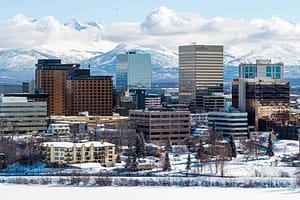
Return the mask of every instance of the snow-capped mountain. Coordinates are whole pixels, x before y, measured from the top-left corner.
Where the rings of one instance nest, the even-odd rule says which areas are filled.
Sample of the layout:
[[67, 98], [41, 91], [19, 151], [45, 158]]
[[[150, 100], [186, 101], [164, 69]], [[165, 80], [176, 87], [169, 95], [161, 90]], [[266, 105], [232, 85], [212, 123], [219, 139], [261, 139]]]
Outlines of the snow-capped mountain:
[[[157, 47], [145, 47], [134, 45], [119, 44], [113, 49], [104, 53], [100, 52], [71, 51], [65, 54], [42, 48], [30, 49], [16, 49], [0, 50], [0, 83], [20, 83], [23, 81], [29, 81], [34, 79], [34, 75], [35, 65], [38, 59], [58, 58], [62, 60], [62, 63], [80, 63], [83, 69], [84, 68], [90, 67], [92, 75], [112, 75], [115, 79], [116, 65], [115, 59], [117, 54], [122, 54], [132, 50], [138, 53], [151, 53], [153, 72], [153, 82], [178, 82], [178, 53], [170, 49], [161, 46]], [[255, 59], [262, 58], [269, 58], [267, 57], [257, 57], [255, 52], [240, 57], [226, 53], [225, 50], [224, 57], [224, 82], [230, 82], [233, 77], [237, 77], [238, 70], [237, 69], [237, 65], [242, 62], [255, 62]], [[285, 67], [285, 77], [294, 79], [299, 77], [300, 65], [290, 65]]]
[[71, 56], [69, 53], [68, 55], [60, 52], [56, 52], [49, 50], [41, 48], [35, 49], [14, 49], [0, 50], [0, 83], [20, 83], [24, 81], [29, 81], [34, 79], [35, 64], [37, 63], [38, 59], [49, 59], [58, 58], [62, 60], [62, 63], [80, 63], [82, 60], [87, 58], [85, 54], [92, 55], [98, 55], [102, 52], [87, 52], [73, 51]]
[[101, 75], [111, 75], [115, 77], [116, 68], [116, 64], [115, 60], [117, 54], [123, 54], [129, 51], [136, 51], [136, 53], [147, 53], [151, 54], [152, 65], [153, 71], [153, 81], [156, 82], [170, 80], [177, 80], [177, 76], [178, 70], [177, 71], [178, 61], [178, 53], [171, 50], [163, 47], [157, 47], [151, 48], [147, 47], [143, 47], [136, 45], [130, 45], [120, 44], [114, 49], [103, 54], [86, 60], [82, 62], [83, 67], [90, 65], [92, 74]]
[[100, 32], [103, 28], [103, 24], [99, 22], [95, 22], [91, 21], [89, 22], [83, 23], [75, 19], [71, 19], [73, 20], [68, 21], [70, 22], [64, 23], [64, 25], [76, 30], [80, 31], [83, 30], [89, 29], [91, 27], [95, 27], [95, 28], [100, 30]]
[[147, 16], [143, 23], [121, 22], [105, 25], [98, 21], [94, 22], [81, 22], [75, 19], [62, 23], [50, 16], [39, 19], [30, 19], [22, 15], [17, 15], [12, 19], [5, 21], [0, 21], [0, 83], [18, 83], [34, 79], [34, 69], [38, 59], [49, 58], [60, 58], [63, 63], [79, 63], [84, 67], [90, 66], [92, 75], [110, 75], [115, 76], [116, 65], [115, 61], [116, 55], [133, 49], [138, 53], [150, 53], [152, 58], [154, 82], [178, 82], [178, 45], [184, 45], [194, 40], [203, 41], [207, 44], [224, 44], [224, 80], [228, 82], [233, 77], [237, 77], [237, 66], [241, 63], [255, 63], [256, 59], [270, 59], [274, 62], [283, 62], [285, 66], [285, 78], [299, 78], [300, 54], [300, 45], [298, 41], [300, 28], [299, 23], [294, 24], [277, 17], [264, 20], [256, 20], [248, 21], [220, 18], [205, 19], [198, 15], [184, 16], [164, 7], [155, 10]]

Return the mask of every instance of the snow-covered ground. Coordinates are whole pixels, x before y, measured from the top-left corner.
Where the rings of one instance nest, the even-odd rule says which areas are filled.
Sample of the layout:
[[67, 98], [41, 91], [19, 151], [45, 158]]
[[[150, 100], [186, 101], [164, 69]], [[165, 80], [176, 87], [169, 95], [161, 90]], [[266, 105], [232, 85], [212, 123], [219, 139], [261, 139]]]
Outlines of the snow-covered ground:
[[[296, 174], [300, 173], [300, 169], [284, 162], [281, 160], [283, 156], [295, 154], [299, 151], [298, 141], [284, 140], [276, 140], [274, 143], [274, 150], [275, 156], [270, 158], [267, 156], [260, 156], [257, 158], [247, 160], [242, 153], [230, 161], [225, 162], [223, 171], [226, 178], [220, 178], [221, 172], [220, 164], [217, 170], [214, 162], [207, 163], [201, 168], [192, 153], [191, 156], [192, 166], [188, 180], [186, 176], [186, 168], [188, 153], [183, 151], [175, 152], [169, 154], [172, 170], [167, 172], [161, 172], [163, 157], [157, 162], [158, 158], [147, 159], [158, 167], [152, 170], [135, 172], [134, 176], [128, 178], [131, 186], [142, 185], [169, 185], [202, 186], [241, 187], [279, 187], [290, 188], [295, 187], [296, 178]], [[68, 173], [71, 175], [75, 173], [97, 174], [99, 172], [107, 172], [119, 168], [123, 168], [125, 163], [116, 163], [115, 167], [106, 168], [97, 163], [88, 163], [72, 164], [73, 168], [65, 169], [46, 168], [44, 164], [37, 165], [36, 167], [12, 166], [4, 170], [0, 179], [0, 183], [20, 183], [29, 184], [33, 181], [35, 185], [45, 182], [41, 176], [35, 177], [28, 177], [28, 181], [21, 180], [17, 180], [11, 175], [24, 175], [49, 174], [53, 174], [57, 176]], [[52, 177], [51, 184], [63, 186], [70, 184], [70, 177], [66, 177], [62, 182], [59, 178]], [[113, 177], [112, 185], [119, 186], [124, 184], [124, 177]], [[100, 185], [91, 181], [88, 185], [93, 186]], [[146, 172], [148, 176], [152, 174], [153, 177], [144, 177]], [[168, 179], [168, 176], [173, 177], [173, 179]], [[184, 180], [178, 176], [185, 177]], [[210, 175], [210, 177], [204, 175]]]
[[73, 187], [65, 186], [67, 187], [35, 186], [13, 185], [0, 185], [0, 193], [1, 199], [23, 199], [38, 200], [69, 199], [75, 200], [90, 199], [129, 199], [133, 200], [140, 199], [146, 200], [151, 199], [151, 200], [160, 199], [181, 200], [189, 198], [190, 199], [202, 199], [207, 198], [211, 199], [238, 200], [244, 199], [261, 200], [299, 200], [300, 193], [300, 189], [280, 189], [242, 188], [218, 188], [214, 187], [210, 188], [202, 187]]

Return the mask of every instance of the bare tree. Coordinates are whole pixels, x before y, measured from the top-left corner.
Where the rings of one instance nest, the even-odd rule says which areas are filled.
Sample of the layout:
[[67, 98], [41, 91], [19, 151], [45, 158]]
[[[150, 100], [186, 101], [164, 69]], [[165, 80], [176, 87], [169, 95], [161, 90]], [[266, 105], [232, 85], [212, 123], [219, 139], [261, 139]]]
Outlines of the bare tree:
[[7, 165], [13, 164], [15, 162], [19, 159], [17, 152], [17, 143], [13, 140], [9, 138], [5, 137], [1, 137], [0, 140], [0, 152], [4, 157], [5, 160], [3, 162]]

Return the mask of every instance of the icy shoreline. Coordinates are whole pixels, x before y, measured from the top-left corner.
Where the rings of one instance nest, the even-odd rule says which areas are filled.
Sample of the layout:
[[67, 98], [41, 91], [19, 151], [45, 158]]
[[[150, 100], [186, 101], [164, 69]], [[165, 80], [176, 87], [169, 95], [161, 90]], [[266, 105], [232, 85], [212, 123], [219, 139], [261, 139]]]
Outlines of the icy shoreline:
[[247, 188], [296, 188], [296, 178], [292, 177], [291, 178], [271, 177], [240, 177], [234, 178], [212, 177], [204, 177], [206, 176], [198, 177], [129, 177], [107, 176], [81, 176], [71, 175], [69, 176], [4, 176], [0, 177], [0, 184], [9, 184], [32, 185], [44, 185], [67, 186], [112, 186], [116, 187], [123, 186], [169, 186], [192, 187], [196, 186], [209, 187], [224, 187]]

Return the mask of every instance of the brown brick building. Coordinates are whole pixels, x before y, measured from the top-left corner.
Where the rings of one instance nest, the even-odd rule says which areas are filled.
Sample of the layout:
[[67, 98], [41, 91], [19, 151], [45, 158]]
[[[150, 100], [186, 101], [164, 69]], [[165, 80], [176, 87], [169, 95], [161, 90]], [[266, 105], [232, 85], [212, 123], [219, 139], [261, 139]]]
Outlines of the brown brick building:
[[113, 85], [112, 76], [89, 76], [90, 70], [88, 69], [78, 69], [74, 71], [73, 75], [68, 77], [67, 81], [67, 102], [66, 111], [68, 115], [79, 115], [77, 114], [84, 111], [88, 111], [90, 115], [94, 115], [111, 116], [112, 114], [112, 89]]
[[40, 59], [36, 65], [35, 76], [36, 89], [42, 89], [44, 92], [49, 94], [49, 100], [48, 113], [51, 115], [78, 115], [78, 113], [87, 111], [91, 114], [96, 115], [104, 115], [102, 116], [112, 115], [112, 76], [90, 76], [90, 69], [79, 69], [80, 65], [78, 64], [61, 64], [61, 59]]
[[152, 143], [161, 144], [165, 144], [168, 139], [175, 145], [179, 144], [183, 144], [185, 139], [190, 135], [190, 120], [189, 116], [191, 111], [170, 111], [166, 110], [166, 111], [160, 110], [162, 111], [138, 110], [130, 110], [129, 112], [130, 120], [135, 124], [138, 131], [143, 133], [146, 141]]

